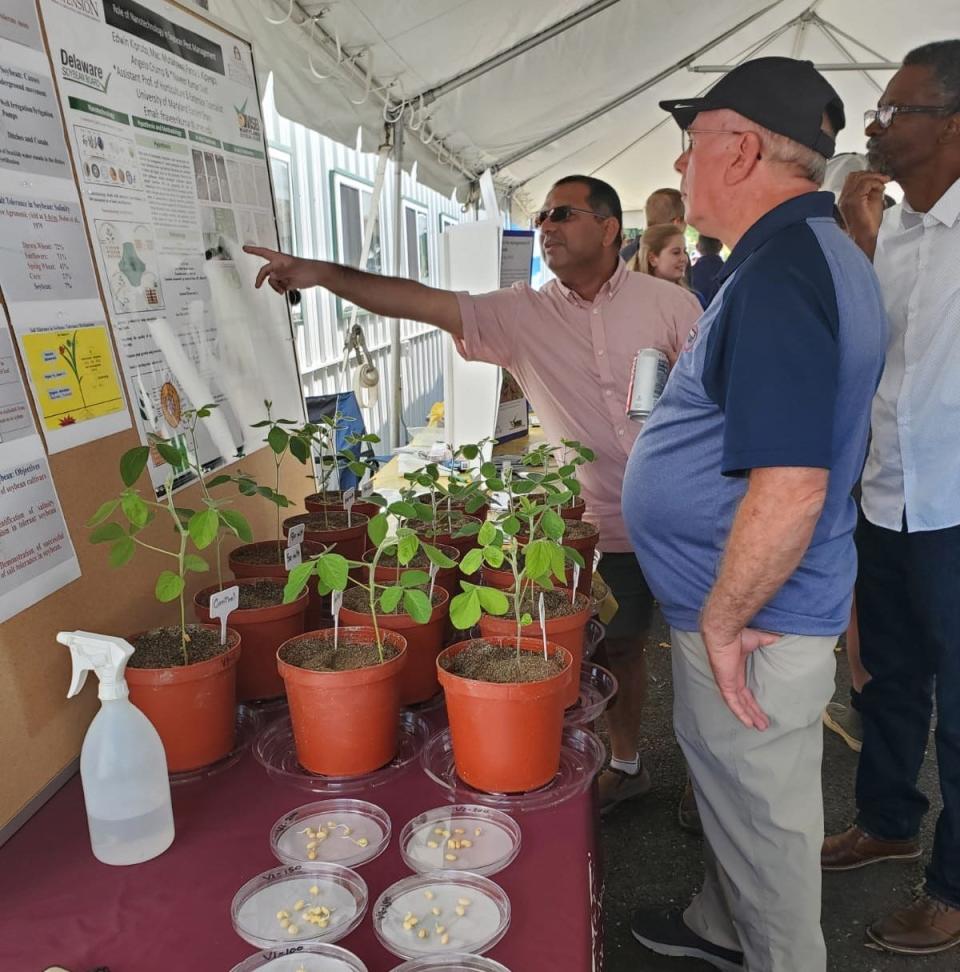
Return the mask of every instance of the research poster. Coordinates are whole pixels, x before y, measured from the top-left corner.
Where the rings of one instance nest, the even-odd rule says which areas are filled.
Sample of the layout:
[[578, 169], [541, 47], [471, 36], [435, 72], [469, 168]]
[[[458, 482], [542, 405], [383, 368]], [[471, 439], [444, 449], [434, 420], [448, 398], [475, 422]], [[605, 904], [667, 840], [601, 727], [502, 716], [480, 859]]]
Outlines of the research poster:
[[[254, 291], [253, 284], [259, 261], [241, 253], [245, 242], [277, 247], [267, 150], [249, 45], [192, 12], [164, 0], [147, 5], [130, 0], [40, 0], [43, 18], [105, 300], [134, 412], [144, 441], [153, 435], [171, 441], [186, 458], [191, 445], [185, 430], [188, 410], [211, 402], [219, 407], [201, 425], [197, 459], [208, 470], [262, 446], [262, 434], [249, 427], [264, 417], [264, 399], [273, 400], [275, 414], [302, 415], [302, 402], [288, 311], [270, 290]], [[154, 449], [149, 469], [158, 494], [189, 481], [187, 465], [171, 469]]]
[[[102, 306], [81, 207], [63, 131], [60, 109], [46, 54], [27, 44], [0, 38], [0, 284], [9, 318], [19, 343], [48, 451], [59, 452], [130, 427], [130, 420]], [[43, 345], [46, 351], [31, 364], [33, 350]]]
[[0, 38], [4, 38], [19, 44], [28, 46], [41, 51], [43, 47], [34, 0], [4, 0], [0, 9]]

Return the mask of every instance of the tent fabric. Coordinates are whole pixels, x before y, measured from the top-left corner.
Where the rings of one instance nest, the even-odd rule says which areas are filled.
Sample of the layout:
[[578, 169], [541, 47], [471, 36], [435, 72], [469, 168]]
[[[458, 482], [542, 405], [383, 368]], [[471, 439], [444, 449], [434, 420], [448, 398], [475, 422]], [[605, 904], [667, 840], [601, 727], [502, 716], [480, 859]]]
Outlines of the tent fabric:
[[[926, 0], [909, 7], [900, 0], [676, 0], [666, 3], [620, 0], [531, 50], [437, 99], [421, 111], [416, 96], [592, 4], [579, 0], [327, 0], [211, 0], [211, 10], [252, 38], [259, 67], [274, 72], [276, 104], [281, 114], [348, 144], [355, 145], [359, 127], [363, 149], [374, 151], [384, 138], [383, 104], [374, 95], [358, 106], [364, 92], [359, 83], [314, 78], [307, 63], [308, 52], [318, 73], [333, 73], [333, 59], [321, 49], [309, 18], [322, 14], [317, 22], [365, 71], [370, 63], [377, 81], [411, 103], [405, 117], [415, 125], [427, 115], [427, 127], [405, 135], [405, 168], [416, 161], [418, 180], [446, 194], [464, 189], [485, 167], [494, 166], [498, 186], [529, 212], [538, 206], [554, 179], [578, 171], [610, 181], [622, 195], [625, 210], [640, 210], [648, 193], [659, 186], [679, 184], [671, 166], [681, 147], [677, 126], [656, 106], [659, 99], [693, 96], [717, 81], [719, 74], [691, 72], [685, 64], [697, 52], [692, 65], [729, 65], [753, 55], [801, 56], [817, 63], [899, 61], [908, 49], [929, 41], [960, 36], [960, 9], [955, 0]], [[838, 153], [863, 150], [862, 112], [874, 106], [891, 70], [827, 72], [827, 76], [845, 102], [848, 124], [838, 139]], [[500, 164], [666, 71], [668, 75], [636, 96], [585, 125], [498, 169]], [[458, 157], [454, 168], [420, 138], [429, 129]], [[765, 8], [760, 16], [716, 45], [710, 43]], [[264, 15], [281, 20], [289, 9], [291, 18], [281, 25], [268, 24]]]

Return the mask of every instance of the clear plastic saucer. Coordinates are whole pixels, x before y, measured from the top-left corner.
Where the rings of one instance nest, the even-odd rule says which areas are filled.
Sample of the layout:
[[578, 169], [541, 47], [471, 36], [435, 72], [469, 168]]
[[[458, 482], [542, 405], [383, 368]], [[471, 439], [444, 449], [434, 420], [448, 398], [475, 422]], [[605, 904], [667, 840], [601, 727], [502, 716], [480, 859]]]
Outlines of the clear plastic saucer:
[[565, 711], [564, 722], [566, 726], [589, 726], [606, 708], [618, 690], [618, 682], [614, 675], [604, 667], [591, 663], [584, 663], [581, 668], [580, 693], [577, 702]]
[[254, 709], [245, 705], [239, 705], [236, 710], [236, 727], [233, 747], [230, 752], [219, 760], [206, 766], [169, 774], [170, 785], [180, 785], [208, 778], [216, 775], [235, 765], [240, 759], [245, 751], [251, 747], [264, 725], [263, 717]]
[[500, 963], [484, 956], [466, 954], [441, 955], [412, 959], [394, 968], [391, 972], [511, 972]]
[[456, 775], [450, 729], [446, 728], [433, 735], [424, 746], [421, 761], [425, 774], [447, 790], [452, 801], [494, 807], [509, 813], [526, 812], [554, 807], [586, 791], [606, 760], [605, 747], [594, 734], [582, 728], [568, 726], [563, 729], [560, 766], [555, 778], [540, 789], [520, 794], [489, 793], [472, 788]]
[[336, 945], [322, 944], [305, 944], [262, 951], [246, 959], [234, 967], [230, 972], [368, 972], [366, 965], [352, 953]]
[[411, 870], [422, 873], [441, 870], [467, 871], [488, 876], [505, 869], [518, 855], [521, 845], [521, 831], [519, 825], [507, 814], [489, 807], [472, 804], [461, 804], [429, 810], [415, 817], [405, 825], [400, 834], [400, 850], [404, 861]]
[[426, 714], [437, 710], [443, 707], [445, 703], [445, 697], [443, 691], [439, 690], [435, 695], [425, 701], [404, 706], [404, 710], [416, 714]]
[[[484, 953], [502, 939], [509, 927], [511, 911], [510, 901], [503, 889], [487, 878], [466, 872], [441, 871], [403, 879], [385, 890], [375, 904], [372, 917], [375, 934], [382, 945], [392, 953], [408, 959], [452, 953]], [[415, 917], [416, 923], [405, 920]]]
[[[267, 949], [303, 942], [334, 942], [344, 937], [360, 924], [368, 905], [368, 892], [365, 882], [354, 870], [334, 864], [309, 864], [280, 867], [261, 873], [242, 886], [231, 903], [231, 916], [234, 929], [241, 938], [258, 948]], [[326, 926], [309, 921], [310, 908], [327, 908]]]
[[592, 658], [604, 637], [606, 632], [605, 626], [595, 618], [590, 618], [587, 623], [584, 630], [583, 657], [584, 662]]
[[311, 773], [299, 764], [297, 760], [291, 722], [289, 716], [278, 719], [261, 732], [254, 746], [254, 755], [271, 777], [310, 792], [338, 796], [366, 791], [391, 782], [420, 755], [428, 734], [427, 723], [419, 716], [404, 710], [400, 716], [400, 729], [398, 751], [393, 760], [385, 766], [368, 774], [348, 777], [325, 776]]
[[[315, 861], [353, 867], [369, 862], [379, 856], [388, 846], [391, 833], [391, 821], [386, 812], [376, 805], [365, 801], [346, 799], [333, 799], [308, 804], [291, 811], [276, 821], [270, 832], [271, 849], [278, 859], [287, 864], [311, 864]], [[309, 853], [316, 855], [311, 861]]]

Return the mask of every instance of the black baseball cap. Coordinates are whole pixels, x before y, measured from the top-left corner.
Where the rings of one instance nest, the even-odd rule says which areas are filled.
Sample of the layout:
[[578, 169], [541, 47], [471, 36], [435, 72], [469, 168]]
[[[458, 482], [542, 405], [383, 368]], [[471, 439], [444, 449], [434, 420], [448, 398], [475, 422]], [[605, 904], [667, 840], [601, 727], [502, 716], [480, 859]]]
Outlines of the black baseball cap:
[[699, 112], [721, 109], [732, 110], [774, 132], [786, 136], [830, 159], [835, 152], [835, 139], [821, 130], [822, 118], [825, 111], [836, 133], [846, 125], [842, 100], [823, 75], [816, 70], [812, 62], [784, 57], [764, 57], [745, 62], [727, 73], [702, 97], [658, 102], [660, 107], [671, 113], [681, 129], [686, 130]]

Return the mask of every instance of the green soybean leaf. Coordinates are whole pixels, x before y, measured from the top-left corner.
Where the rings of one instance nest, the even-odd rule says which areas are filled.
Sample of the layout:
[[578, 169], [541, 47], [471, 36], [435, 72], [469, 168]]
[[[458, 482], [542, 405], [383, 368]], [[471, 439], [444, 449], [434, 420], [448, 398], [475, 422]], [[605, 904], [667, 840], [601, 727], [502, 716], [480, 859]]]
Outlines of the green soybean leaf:
[[380, 602], [382, 610], [386, 613], [391, 613], [395, 611], [400, 602], [403, 597], [404, 591], [402, 587], [398, 586], [393, 586], [385, 589], [381, 595]]
[[480, 588], [473, 588], [454, 597], [450, 604], [450, 616], [452, 624], [459, 630], [464, 630], [473, 627], [480, 619], [482, 613], [478, 592]]
[[503, 520], [501, 527], [505, 534], [512, 537], [517, 535], [520, 532], [521, 526], [520, 520], [516, 516], [510, 515]]
[[184, 566], [186, 571], [199, 572], [197, 573], [209, 571], [209, 565], [205, 560], [197, 555], [188, 553], [184, 559]]
[[432, 606], [426, 593], [421, 590], [405, 590], [403, 596], [404, 609], [409, 616], [419, 624], [424, 624], [429, 621], [432, 613]]
[[397, 554], [398, 560], [401, 565], [406, 565], [415, 555], [419, 547], [419, 540], [415, 535], [411, 534], [400, 537], [397, 546], [398, 550]]
[[412, 504], [405, 501], [397, 501], [389, 505], [387, 509], [392, 514], [403, 519], [412, 519], [417, 517], [417, 508]]
[[436, 565], [441, 568], [449, 569], [455, 566], [456, 562], [445, 554], [438, 548], [421, 541], [421, 546], [431, 563]]
[[187, 529], [190, 537], [198, 549], [203, 549], [210, 545], [216, 537], [219, 527], [219, 517], [216, 510], [208, 508], [195, 514], [190, 518]]
[[125, 536], [123, 528], [117, 523], [109, 522], [111, 523], [105, 523], [94, 529], [89, 538], [90, 543], [95, 543], [111, 542]]
[[144, 501], [137, 495], [133, 493], [125, 493], [121, 501], [121, 508], [128, 521], [135, 527], [140, 528], [144, 526], [147, 522], [149, 517], [149, 509]]
[[117, 540], [111, 547], [109, 554], [109, 562], [112, 567], [121, 567], [131, 559], [135, 551], [135, 543], [130, 537], [124, 536]]
[[553, 545], [547, 540], [534, 540], [527, 545], [524, 551], [525, 562], [524, 571], [526, 577], [533, 579], [539, 579], [550, 574], [552, 569], [552, 555]]
[[499, 616], [504, 614], [509, 610], [510, 604], [509, 600], [503, 592], [497, 589], [481, 587], [477, 589], [481, 607], [486, 613]]
[[430, 583], [430, 578], [427, 572], [420, 570], [405, 570], [400, 577], [400, 585], [404, 588], [420, 587]]
[[489, 519], [482, 524], [477, 535], [478, 543], [482, 546], [486, 546], [492, 543], [496, 535], [497, 531], [495, 526]]
[[268, 444], [275, 454], [280, 455], [286, 450], [290, 437], [288, 432], [276, 425], [274, 425], [268, 433], [267, 440]]
[[120, 472], [123, 483], [128, 487], [133, 486], [144, 470], [149, 457], [149, 447], [141, 446], [130, 450], [123, 455], [120, 460]]
[[252, 530], [246, 518], [240, 513], [236, 511], [220, 509], [218, 513], [220, 520], [241, 540], [245, 543], [250, 543], [253, 539]]
[[479, 548], [474, 548], [469, 551], [462, 558], [460, 562], [460, 570], [469, 575], [474, 573], [481, 567], [483, 560], [483, 551]]
[[369, 520], [367, 528], [368, 536], [375, 547], [379, 547], [387, 536], [388, 530], [388, 520], [385, 514], [380, 513]]
[[341, 555], [333, 553], [320, 556], [317, 562], [317, 568], [318, 576], [323, 583], [331, 589], [344, 590], [347, 586], [349, 567], [348, 561]]
[[583, 568], [585, 567], [585, 562], [581, 553], [574, 548], [567, 546], [563, 546], [562, 549], [567, 559]]
[[309, 579], [314, 572], [315, 565], [314, 561], [307, 561], [293, 568], [289, 573], [284, 590], [283, 603], [290, 603], [298, 598], [307, 584]]
[[177, 448], [168, 442], [163, 440], [154, 440], [154, 447], [165, 462], [176, 468], [183, 465], [183, 455]]
[[117, 508], [120, 504], [120, 499], [113, 499], [102, 504], [88, 521], [84, 524], [89, 527], [94, 527], [98, 525], [108, 518]]
[[158, 577], [155, 588], [155, 595], [158, 600], [163, 603], [172, 601], [179, 597], [185, 586], [184, 581], [179, 575], [169, 570], [164, 570]]
[[489, 546], [482, 549], [483, 557], [486, 563], [491, 567], [495, 569], [501, 568], [505, 559], [505, 555], [502, 548], [493, 546]]
[[565, 525], [561, 516], [552, 510], [547, 510], [544, 514], [541, 523], [541, 527], [545, 535], [552, 540], [558, 540], [562, 538], [565, 529]]

